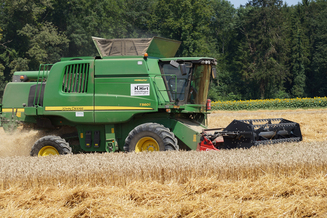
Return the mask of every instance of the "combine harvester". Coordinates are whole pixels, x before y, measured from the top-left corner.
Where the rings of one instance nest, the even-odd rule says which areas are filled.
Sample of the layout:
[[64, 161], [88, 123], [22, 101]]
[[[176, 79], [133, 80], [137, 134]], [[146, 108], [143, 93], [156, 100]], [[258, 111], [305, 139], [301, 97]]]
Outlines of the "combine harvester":
[[11, 82], [7, 84], [0, 107], [0, 125], [8, 132], [22, 125], [24, 129], [33, 129], [42, 130], [45, 136], [36, 141], [31, 150], [31, 156], [42, 156], [86, 152], [145, 151], [184, 150], [216, 150], [220, 148], [247, 148], [255, 145], [296, 141], [302, 140], [299, 124], [283, 119], [247, 120], [234, 120], [227, 128], [207, 129], [207, 116], [210, 112], [211, 104], [207, 97], [210, 79], [216, 76], [216, 68], [217, 62], [214, 58], [204, 57], [174, 57], [180, 45], [179, 41], [155, 37], [143, 39], [112, 39], [92, 38], [101, 56], [97, 57], [84, 57], [62, 58], [60, 62], [50, 65], [41, 65], [39, 71], [31, 71], [15, 72]]

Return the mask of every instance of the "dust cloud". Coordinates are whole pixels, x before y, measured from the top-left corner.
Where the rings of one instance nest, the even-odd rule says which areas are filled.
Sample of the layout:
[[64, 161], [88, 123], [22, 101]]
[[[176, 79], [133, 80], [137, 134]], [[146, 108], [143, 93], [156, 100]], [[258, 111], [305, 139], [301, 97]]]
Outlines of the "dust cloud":
[[2, 157], [17, 156], [29, 156], [30, 154], [31, 149], [34, 143], [38, 140], [39, 136], [39, 131], [32, 130], [30, 131], [22, 130], [18, 129], [11, 133], [7, 133], [2, 129], [4, 128], [0, 127], [0, 158]]

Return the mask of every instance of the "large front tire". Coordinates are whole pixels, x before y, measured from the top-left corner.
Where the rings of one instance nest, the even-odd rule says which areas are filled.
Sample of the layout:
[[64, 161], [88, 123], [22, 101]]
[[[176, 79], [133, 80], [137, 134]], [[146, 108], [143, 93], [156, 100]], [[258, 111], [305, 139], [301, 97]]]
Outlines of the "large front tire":
[[69, 145], [65, 140], [58, 136], [50, 135], [51, 136], [46, 136], [41, 138], [35, 142], [30, 153], [31, 156], [42, 156], [57, 155], [61, 155], [72, 154], [72, 149]]
[[125, 141], [124, 150], [131, 152], [156, 151], [179, 150], [178, 143], [177, 145], [177, 140], [172, 132], [167, 128], [162, 125], [155, 123], [145, 123], [136, 127], [130, 132]]

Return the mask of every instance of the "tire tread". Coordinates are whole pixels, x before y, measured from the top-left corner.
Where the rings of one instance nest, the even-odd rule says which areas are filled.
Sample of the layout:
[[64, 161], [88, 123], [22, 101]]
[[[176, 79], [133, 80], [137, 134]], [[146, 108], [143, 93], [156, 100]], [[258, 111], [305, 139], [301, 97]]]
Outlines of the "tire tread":
[[38, 153], [43, 146], [45, 146], [45, 144], [51, 142], [55, 143], [58, 147], [57, 149], [60, 155], [72, 154], [72, 148], [70, 147], [68, 142], [67, 142], [59, 136], [51, 135], [47, 135], [49, 136], [45, 136], [37, 140], [33, 146], [30, 153], [31, 156], [38, 156]]
[[145, 123], [137, 126], [129, 133], [125, 140], [124, 149], [126, 151], [130, 151], [129, 145], [130, 145], [132, 139], [138, 134], [142, 132], [146, 132], [146, 131], [155, 133], [157, 135], [163, 140], [165, 148], [165, 150], [179, 150], [178, 142], [174, 134], [167, 128], [160, 124], [156, 123]]

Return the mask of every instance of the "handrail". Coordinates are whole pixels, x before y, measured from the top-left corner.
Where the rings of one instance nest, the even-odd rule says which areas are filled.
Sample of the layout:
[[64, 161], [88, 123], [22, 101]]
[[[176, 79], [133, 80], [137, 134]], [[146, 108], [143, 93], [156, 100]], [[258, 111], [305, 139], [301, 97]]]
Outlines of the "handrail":
[[[155, 75], [154, 78], [158, 76], [162, 77], [165, 76], [170, 76], [175, 77], [175, 89], [173, 90], [175, 95], [175, 100], [177, 97], [177, 75], [175, 74], [162, 74], [160, 75]], [[167, 90], [169, 89], [159, 90], [158, 88], [158, 91], [171, 91], [169, 92], [173, 91], [171, 89]], [[168, 87], [168, 84], [167, 85]]]
[[[164, 100], [164, 97], [161, 91], [160, 89], [159, 91], [159, 88], [155, 80], [156, 79], [153, 79], [153, 83], [155, 87], [155, 89], [158, 91], [156, 93], [158, 98], [159, 98], [158, 94], [159, 95], [158, 93], [160, 93], [162, 99]], [[166, 100], [165, 102], [167, 102]]]

